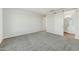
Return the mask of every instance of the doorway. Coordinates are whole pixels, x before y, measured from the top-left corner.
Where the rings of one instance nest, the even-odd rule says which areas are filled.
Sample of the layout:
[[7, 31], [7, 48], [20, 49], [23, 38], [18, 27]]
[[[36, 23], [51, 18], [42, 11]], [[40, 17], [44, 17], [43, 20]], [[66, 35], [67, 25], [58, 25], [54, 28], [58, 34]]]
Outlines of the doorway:
[[64, 14], [64, 37], [70, 39], [74, 39], [75, 38], [74, 29], [75, 31], [74, 23], [74, 19], [75, 21], [74, 16], [74, 12], [72, 11], [70, 11]]

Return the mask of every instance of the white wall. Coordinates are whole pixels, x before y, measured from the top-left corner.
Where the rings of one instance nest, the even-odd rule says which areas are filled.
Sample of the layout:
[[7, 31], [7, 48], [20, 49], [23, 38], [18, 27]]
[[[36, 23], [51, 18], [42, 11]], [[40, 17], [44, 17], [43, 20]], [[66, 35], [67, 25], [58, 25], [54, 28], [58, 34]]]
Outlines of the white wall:
[[75, 23], [75, 30], [76, 28], [75, 34], [75, 38], [78, 39], [79, 39], [79, 8], [76, 12], [76, 16]]
[[46, 31], [46, 16], [43, 16], [43, 31]]
[[3, 13], [2, 15], [3, 11], [1, 7], [0, 9], [0, 44], [2, 42], [3, 38], [3, 33], [2, 29], [3, 29], [2, 25], [3, 21], [2, 23]]
[[5, 8], [7, 9], [3, 9], [3, 17], [4, 15], [3, 22], [4, 20], [3, 27], [4, 25], [3, 30], [4, 35], [3, 33], [4, 37], [4, 38], [13, 37], [14, 36], [23, 35], [29, 33], [40, 31], [42, 30], [42, 24], [43, 26], [42, 21], [42, 16], [41, 16], [37, 14], [36, 14], [26, 11], [18, 9], [11, 9], [13, 8], [9, 9], [11, 8]]
[[54, 27], [55, 29], [54, 22], [55, 24], [54, 15], [48, 15], [47, 18], [47, 22], [46, 20], [47, 24], [46, 22], [47, 27], [46, 25], [47, 32], [54, 33], [55, 33], [55, 31]]

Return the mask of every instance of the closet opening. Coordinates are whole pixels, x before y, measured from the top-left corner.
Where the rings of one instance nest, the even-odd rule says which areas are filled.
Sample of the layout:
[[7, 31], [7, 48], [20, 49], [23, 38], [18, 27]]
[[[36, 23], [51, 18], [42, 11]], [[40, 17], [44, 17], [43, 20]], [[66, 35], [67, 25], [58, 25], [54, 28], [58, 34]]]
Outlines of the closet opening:
[[65, 12], [64, 15], [64, 37], [68, 39], [74, 39], [75, 37], [74, 30], [75, 32], [75, 24], [74, 23], [75, 19], [74, 15], [75, 17], [75, 12], [73, 11], [67, 11], [69, 12]]

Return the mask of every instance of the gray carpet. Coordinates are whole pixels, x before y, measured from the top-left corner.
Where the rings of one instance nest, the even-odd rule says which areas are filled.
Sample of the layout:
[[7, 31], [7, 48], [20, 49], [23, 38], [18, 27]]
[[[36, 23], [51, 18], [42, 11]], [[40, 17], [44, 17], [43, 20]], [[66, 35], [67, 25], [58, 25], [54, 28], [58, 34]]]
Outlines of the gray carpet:
[[11, 38], [4, 39], [1, 45], [0, 46], [0, 50], [3, 51], [79, 51], [79, 40], [73, 39], [67, 39], [61, 36], [46, 32], [35, 32], [37, 33], [33, 33], [24, 35]]

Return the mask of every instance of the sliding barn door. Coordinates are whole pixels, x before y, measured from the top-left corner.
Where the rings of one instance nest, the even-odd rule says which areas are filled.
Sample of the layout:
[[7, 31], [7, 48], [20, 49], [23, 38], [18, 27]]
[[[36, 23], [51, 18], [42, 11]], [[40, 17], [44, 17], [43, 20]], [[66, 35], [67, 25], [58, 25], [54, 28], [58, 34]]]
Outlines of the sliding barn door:
[[63, 35], [64, 29], [64, 16], [63, 18], [64, 14], [62, 13], [57, 13], [59, 14], [55, 14], [47, 16], [47, 32], [53, 33], [59, 35]]

